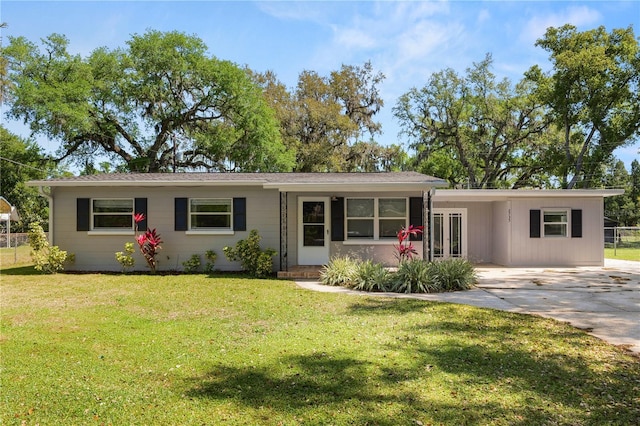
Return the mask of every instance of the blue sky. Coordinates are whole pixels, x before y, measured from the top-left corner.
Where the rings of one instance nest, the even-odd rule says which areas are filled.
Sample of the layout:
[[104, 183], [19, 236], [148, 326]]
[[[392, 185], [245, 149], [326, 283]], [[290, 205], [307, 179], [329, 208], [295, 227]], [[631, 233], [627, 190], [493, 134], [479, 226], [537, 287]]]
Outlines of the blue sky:
[[[603, 25], [609, 30], [633, 25], [636, 35], [640, 36], [640, 1], [359, 1], [141, 1], [59, 1], [1, 0], [0, 5], [0, 21], [9, 24], [2, 32], [4, 44], [7, 36], [24, 36], [34, 42], [54, 32], [66, 35], [70, 41], [70, 52], [86, 55], [100, 46], [123, 47], [132, 34], [143, 34], [148, 28], [164, 31], [177, 30], [200, 37], [207, 44], [210, 54], [259, 71], [271, 70], [289, 87], [295, 86], [299, 72], [311, 69], [325, 76], [343, 64], [360, 65], [367, 61], [387, 77], [380, 87], [385, 106], [378, 117], [384, 132], [377, 140], [384, 144], [407, 142], [398, 137], [399, 126], [391, 111], [399, 96], [413, 87], [422, 87], [431, 73], [450, 67], [461, 73], [474, 62], [482, 60], [487, 52], [493, 54], [495, 75], [517, 82], [531, 65], [537, 64], [547, 70], [550, 66], [547, 53], [534, 45], [548, 27], [571, 23], [583, 31]], [[639, 157], [640, 143], [617, 151], [616, 155], [627, 164]], [[3, 114], [2, 121], [12, 131], [26, 137], [29, 131], [17, 123], [8, 122]], [[38, 138], [38, 142], [51, 152], [56, 148], [54, 143]]]

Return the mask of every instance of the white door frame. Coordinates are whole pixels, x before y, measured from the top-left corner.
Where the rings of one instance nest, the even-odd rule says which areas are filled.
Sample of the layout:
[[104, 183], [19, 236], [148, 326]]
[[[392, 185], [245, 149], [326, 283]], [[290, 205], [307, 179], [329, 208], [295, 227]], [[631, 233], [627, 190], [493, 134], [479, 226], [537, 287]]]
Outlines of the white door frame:
[[[455, 257], [467, 258], [468, 251], [467, 216], [467, 208], [433, 208], [434, 220], [433, 241], [434, 259], [445, 259]], [[451, 242], [452, 231], [451, 226], [451, 218], [456, 215], [460, 216], [460, 220], [458, 232], [458, 243], [461, 248], [460, 254], [451, 253], [454, 246]], [[441, 214], [443, 219], [441, 223], [441, 232], [435, 229], [436, 224], [435, 215]], [[442, 250], [440, 254], [436, 253], [435, 249], [439, 242]], [[438, 242], [435, 237], [440, 233], [442, 241]]]
[[[328, 263], [329, 259], [330, 231], [329, 233], [330, 215], [330, 201], [329, 197], [308, 197], [298, 197], [297, 254], [297, 261], [298, 265], [322, 265]], [[315, 223], [305, 224], [303, 214], [303, 204], [306, 202], [324, 202], [324, 223]], [[323, 226], [323, 245], [313, 246], [305, 246], [305, 226]]]

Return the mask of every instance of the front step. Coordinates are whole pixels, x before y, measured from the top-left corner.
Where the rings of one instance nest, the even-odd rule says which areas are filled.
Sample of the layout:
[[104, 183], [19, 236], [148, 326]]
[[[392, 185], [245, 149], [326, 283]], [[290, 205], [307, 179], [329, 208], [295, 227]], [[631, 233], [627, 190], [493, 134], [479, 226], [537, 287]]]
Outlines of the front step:
[[318, 280], [320, 277], [320, 272], [323, 266], [317, 265], [306, 265], [302, 266], [294, 266], [290, 267], [288, 271], [277, 271], [277, 278], [281, 279], [298, 280], [296, 279], [314, 280]]

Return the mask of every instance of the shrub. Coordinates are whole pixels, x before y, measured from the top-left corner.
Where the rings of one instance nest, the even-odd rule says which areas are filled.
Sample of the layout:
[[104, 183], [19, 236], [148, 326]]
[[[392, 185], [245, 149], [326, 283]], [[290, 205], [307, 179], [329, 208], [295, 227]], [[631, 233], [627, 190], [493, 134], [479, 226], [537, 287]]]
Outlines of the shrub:
[[118, 262], [122, 265], [122, 271], [125, 272], [129, 268], [133, 268], [135, 264], [135, 260], [132, 256], [134, 252], [134, 246], [132, 242], [127, 242], [124, 246], [124, 251], [115, 253], [115, 257]]
[[402, 227], [400, 231], [397, 234], [398, 244], [393, 246], [396, 251], [395, 256], [398, 260], [401, 263], [408, 260], [412, 260], [413, 256], [418, 254], [411, 241], [411, 237], [416, 237], [423, 233], [423, 227], [411, 225], [407, 228]]
[[34, 268], [38, 271], [51, 274], [64, 270], [64, 264], [68, 261], [73, 261], [74, 256], [66, 251], [60, 250], [58, 246], [50, 246], [41, 224], [34, 222], [29, 225], [28, 241], [32, 249], [31, 256], [34, 263]]
[[428, 261], [415, 259], [401, 262], [397, 271], [393, 277], [393, 282], [392, 291], [399, 293], [428, 293], [436, 291], [430, 276], [430, 264]]
[[373, 262], [371, 260], [367, 260], [358, 264], [356, 273], [351, 285], [356, 290], [372, 292], [379, 291], [385, 292], [390, 290], [391, 286], [391, 281], [392, 275], [382, 264]]
[[228, 260], [233, 261], [240, 261], [242, 266], [243, 270], [256, 277], [261, 277], [270, 275], [273, 270], [272, 258], [276, 253], [275, 249], [270, 249], [261, 250], [259, 243], [262, 238], [258, 235], [258, 231], [254, 229], [250, 231], [248, 238], [237, 242], [235, 248], [227, 246], [222, 249]]
[[327, 265], [324, 265], [320, 273], [320, 280], [322, 284], [333, 286], [353, 286], [354, 280], [358, 273], [358, 261], [347, 256], [342, 257], [335, 257], [331, 259]]
[[136, 238], [140, 251], [145, 259], [152, 273], [156, 273], [157, 263], [158, 263], [156, 257], [160, 249], [163, 242], [160, 237], [155, 228], [138, 235], [138, 223], [144, 220], [144, 216], [141, 212], [134, 215], [134, 217]]
[[429, 269], [430, 279], [439, 291], [451, 291], [466, 290], [472, 287], [477, 278], [473, 265], [467, 259], [448, 259], [446, 260], [432, 262]]
[[213, 272], [215, 263], [217, 258], [217, 253], [213, 250], [207, 250], [205, 253], [205, 257], [207, 260], [207, 262], [205, 266], [205, 272], [209, 273]]
[[182, 262], [183, 267], [185, 272], [190, 273], [197, 272], [201, 265], [201, 260], [199, 255], [197, 254], [193, 254], [190, 258], [189, 260]]

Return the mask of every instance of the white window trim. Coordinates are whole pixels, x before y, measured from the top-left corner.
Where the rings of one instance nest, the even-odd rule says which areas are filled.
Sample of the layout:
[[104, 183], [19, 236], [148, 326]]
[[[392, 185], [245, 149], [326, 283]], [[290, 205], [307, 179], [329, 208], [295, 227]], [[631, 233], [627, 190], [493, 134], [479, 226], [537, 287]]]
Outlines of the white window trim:
[[[563, 207], [550, 207], [546, 208], [541, 208], [541, 234], [542, 238], [557, 239], [570, 238], [571, 228], [571, 209]], [[546, 235], [545, 228], [545, 224], [565, 224], [565, 235]], [[544, 222], [545, 214], [550, 212], [564, 212], [566, 216], [567, 220], [566, 222]]]
[[[216, 198], [198, 197], [188, 198], [188, 230], [184, 232], [187, 235], [234, 235], [234, 227], [233, 218], [234, 214], [233, 209], [233, 198]], [[229, 201], [231, 210], [228, 214], [230, 218], [230, 226], [227, 228], [204, 228], [192, 229], [192, 214], [202, 214], [206, 215], [208, 213], [196, 212], [191, 212], [192, 200], [220, 200]], [[217, 214], [209, 214], [212, 215], [223, 215], [219, 213]]]
[[224, 228], [226, 229], [216, 230], [213, 229], [209, 230], [204, 229], [202, 230], [192, 230], [184, 231], [186, 236], [187, 235], [234, 235], [235, 231], [232, 230], [234, 229], [228, 229]]
[[398, 243], [397, 239], [392, 240], [390, 239], [379, 240], [351, 238], [342, 242], [342, 245], [346, 246], [353, 245], [363, 245], [388, 246], [397, 245]]
[[[94, 198], [90, 199], [90, 231], [88, 231], [88, 235], [133, 235], [135, 224], [132, 216], [135, 214], [135, 200], [132, 198], [107, 198], [103, 197], [101, 198]], [[94, 216], [105, 216], [107, 215], [127, 215], [131, 216], [132, 224], [130, 228], [96, 228], [94, 225]], [[118, 200], [124, 200], [131, 201], [131, 213], [94, 213], [94, 201], [100, 201], [105, 200], [111, 201]]]
[[[406, 228], [409, 223], [409, 197], [397, 197], [389, 196], [387, 197], [349, 197], [345, 198], [344, 209], [344, 219], [345, 239], [342, 245], [360, 245], [364, 244], [377, 245], [392, 245], [397, 243], [397, 238], [380, 238], [380, 229], [379, 200], [382, 199], [401, 199], [405, 201], [405, 214], [404, 218], [405, 222], [404, 227]], [[361, 220], [373, 220], [374, 224], [374, 232], [373, 239], [365, 238], [348, 237], [348, 219]], [[349, 217], [347, 214], [348, 200], [374, 200], [374, 215], [371, 217]], [[401, 219], [400, 217], [383, 217], [382, 219], [396, 220]]]
[[124, 231], [120, 230], [115, 230], [115, 229], [110, 231], [105, 229], [106, 230], [103, 230], [87, 231], [87, 235], [96, 236], [132, 236], [136, 234], [133, 230], [129, 231], [129, 230]]

